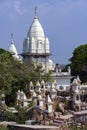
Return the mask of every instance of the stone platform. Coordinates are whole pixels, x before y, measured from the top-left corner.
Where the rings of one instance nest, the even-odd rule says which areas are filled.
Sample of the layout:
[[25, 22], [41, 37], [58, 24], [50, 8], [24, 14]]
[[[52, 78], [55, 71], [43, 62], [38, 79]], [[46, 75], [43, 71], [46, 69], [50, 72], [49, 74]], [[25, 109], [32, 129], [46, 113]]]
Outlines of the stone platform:
[[26, 125], [14, 124], [10, 125], [12, 124], [9, 124], [9, 130], [13, 130], [11, 129], [18, 130], [59, 130], [59, 128], [54, 126], [50, 126], [38, 125]]

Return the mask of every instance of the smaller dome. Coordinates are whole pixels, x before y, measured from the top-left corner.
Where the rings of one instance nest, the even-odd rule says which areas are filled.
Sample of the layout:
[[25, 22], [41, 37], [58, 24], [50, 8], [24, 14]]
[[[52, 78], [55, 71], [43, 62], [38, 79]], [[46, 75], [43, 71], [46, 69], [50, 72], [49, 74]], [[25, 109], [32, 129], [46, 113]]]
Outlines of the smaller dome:
[[12, 43], [11, 43], [8, 50], [13, 56], [15, 58], [19, 59], [19, 58], [15, 45]]
[[15, 45], [12, 43], [11, 43], [8, 50], [10, 53], [14, 55], [18, 53], [17, 52]]
[[33, 87], [34, 86], [32, 81], [30, 81], [30, 85], [28, 86]]
[[40, 87], [40, 85], [39, 81], [37, 81], [36, 86]]
[[19, 59], [18, 53], [14, 44], [13, 38], [13, 34], [11, 34], [11, 42], [9, 47], [8, 50], [13, 56], [14, 58]]
[[77, 79], [74, 79], [72, 83], [72, 85], [78, 85], [78, 83]]
[[45, 85], [45, 81], [43, 79], [41, 82], [41, 85]]
[[35, 91], [34, 90], [33, 97], [36, 97], [37, 95]]

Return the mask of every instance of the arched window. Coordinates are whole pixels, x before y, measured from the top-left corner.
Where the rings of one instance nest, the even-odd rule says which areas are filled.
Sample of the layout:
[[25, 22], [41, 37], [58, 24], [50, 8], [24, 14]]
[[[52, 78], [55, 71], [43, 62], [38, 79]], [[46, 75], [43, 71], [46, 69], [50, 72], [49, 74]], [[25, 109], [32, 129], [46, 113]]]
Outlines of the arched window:
[[41, 41], [38, 42], [38, 47], [39, 49], [43, 49], [43, 42]]

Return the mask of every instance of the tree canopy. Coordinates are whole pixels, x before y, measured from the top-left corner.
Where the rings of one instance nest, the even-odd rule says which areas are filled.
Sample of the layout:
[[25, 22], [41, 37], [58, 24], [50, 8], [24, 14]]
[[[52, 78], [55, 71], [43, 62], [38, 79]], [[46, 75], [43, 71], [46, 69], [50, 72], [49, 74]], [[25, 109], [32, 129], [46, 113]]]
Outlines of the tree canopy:
[[73, 54], [73, 55], [70, 59], [71, 64], [69, 65], [71, 65], [72, 75], [77, 76], [75, 75], [79, 75], [82, 81], [83, 82], [87, 82], [87, 44], [82, 44], [84, 45], [81, 45], [74, 49]]

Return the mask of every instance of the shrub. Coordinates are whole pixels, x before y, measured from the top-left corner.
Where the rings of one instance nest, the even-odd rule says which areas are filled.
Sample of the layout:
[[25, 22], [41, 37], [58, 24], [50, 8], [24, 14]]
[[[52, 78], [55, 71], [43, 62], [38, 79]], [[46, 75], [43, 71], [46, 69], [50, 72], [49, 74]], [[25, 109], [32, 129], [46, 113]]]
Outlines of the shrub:
[[0, 126], [0, 130], [8, 130], [8, 128], [2, 125]]
[[19, 108], [18, 111], [17, 123], [22, 124], [24, 124], [26, 120], [26, 112], [23, 108]]
[[15, 121], [16, 119], [15, 115], [11, 112], [7, 111], [4, 111], [4, 116], [8, 117], [8, 121]]

